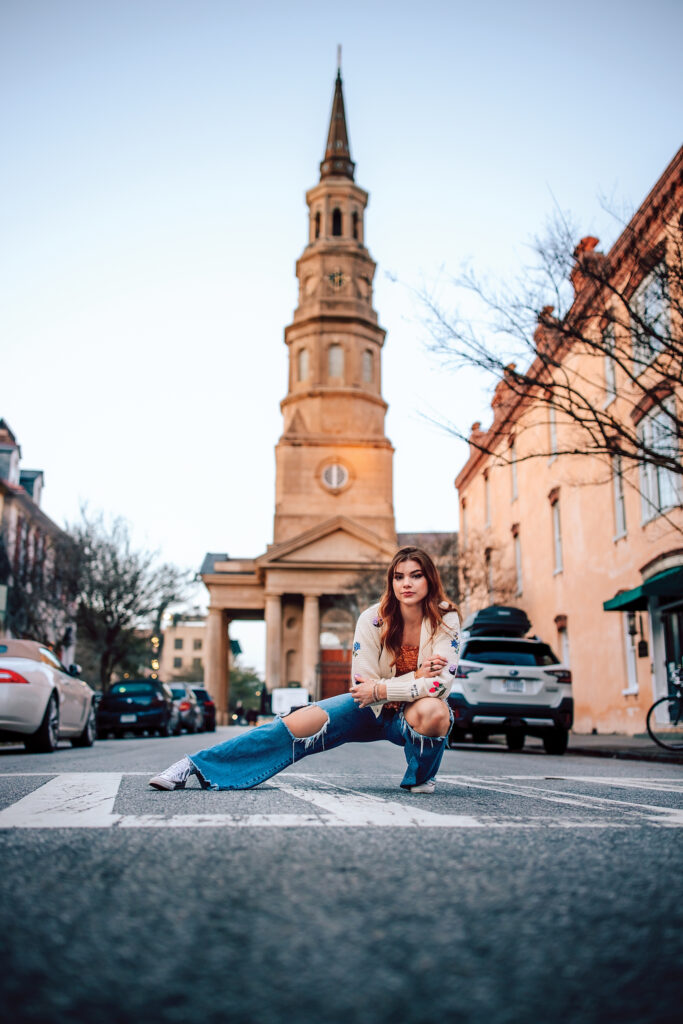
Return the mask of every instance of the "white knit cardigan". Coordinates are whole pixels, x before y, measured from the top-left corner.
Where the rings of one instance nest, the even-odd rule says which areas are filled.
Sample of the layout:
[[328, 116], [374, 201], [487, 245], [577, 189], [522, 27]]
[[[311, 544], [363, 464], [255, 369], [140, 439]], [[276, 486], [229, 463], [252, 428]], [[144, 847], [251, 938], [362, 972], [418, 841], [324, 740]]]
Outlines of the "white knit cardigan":
[[456, 611], [445, 612], [441, 622], [433, 633], [428, 619], [423, 619], [420, 634], [418, 657], [418, 668], [433, 655], [441, 655], [448, 661], [439, 675], [416, 678], [415, 671], [396, 676], [389, 653], [380, 642], [381, 626], [378, 603], [365, 610], [359, 617], [354, 636], [352, 667], [352, 677], [359, 675], [387, 685], [386, 701], [370, 705], [376, 716], [380, 715], [383, 704], [387, 701], [411, 702], [425, 696], [434, 696], [445, 700], [449, 694], [458, 663], [460, 650], [459, 617]]

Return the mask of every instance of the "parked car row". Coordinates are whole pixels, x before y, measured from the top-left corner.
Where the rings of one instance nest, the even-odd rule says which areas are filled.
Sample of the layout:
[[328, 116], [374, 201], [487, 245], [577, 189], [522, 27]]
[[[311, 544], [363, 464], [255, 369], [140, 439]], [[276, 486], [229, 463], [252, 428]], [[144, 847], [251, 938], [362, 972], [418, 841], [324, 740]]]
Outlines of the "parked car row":
[[156, 734], [160, 736], [178, 735], [184, 729], [189, 733], [216, 730], [215, 704], [204, 688], [185, 683], [167, 684], [158, 679], [141, 678], [122, 681], [113, 685], [100, 699], [97, 706], [96, 724], [98, 738], [106, 738], [112, 734], [117, 737], [123, 736], [125, 732]]
[[69, 740], [73, 746], [92, 746], [96, 739], [111, 735], [122, 736], [126, 731], [171, 736], [185, 729], [189, 732], [216, 731], [216, 712], [214, 703], [206, 688], [185, 683], [169, 685], [159, 680], [148, 678], [126, 680], [113, 684], [105, 695], [96, 692], [81, 678], [79, 665], [64, 666], [49, 647], [36, 641], [7, 639], [0, 641], [0, 741], [21, 741], [30, 752], [53, 752], [62, 740]]

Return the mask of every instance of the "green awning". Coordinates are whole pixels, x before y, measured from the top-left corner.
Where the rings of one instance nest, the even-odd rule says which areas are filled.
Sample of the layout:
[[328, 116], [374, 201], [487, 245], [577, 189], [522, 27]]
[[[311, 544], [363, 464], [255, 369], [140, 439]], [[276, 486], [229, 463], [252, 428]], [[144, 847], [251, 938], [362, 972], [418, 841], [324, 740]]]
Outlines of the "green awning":
[[602, 604], [605, 611], [617, 610], [622, 611], [647, 609], [649, 597], [655, 596], [672, 597], [683, 596], [683, 566], [668, 569], [643, 582], [640, 586], [627, 591], [620, 592], [611, 599]]

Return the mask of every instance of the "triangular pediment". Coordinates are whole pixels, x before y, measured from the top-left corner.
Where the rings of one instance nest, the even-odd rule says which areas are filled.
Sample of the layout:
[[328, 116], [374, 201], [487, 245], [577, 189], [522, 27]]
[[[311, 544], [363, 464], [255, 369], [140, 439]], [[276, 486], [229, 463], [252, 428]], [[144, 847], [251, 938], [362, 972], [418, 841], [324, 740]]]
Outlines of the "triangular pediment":
[[395, 543], [386, 539], [345, 517], [334, 517], [294, 538], [274, 546], [257, 560], [261, 567], [273, 567], [279, 565], [357, 565], [384, 564], [394, 556]]

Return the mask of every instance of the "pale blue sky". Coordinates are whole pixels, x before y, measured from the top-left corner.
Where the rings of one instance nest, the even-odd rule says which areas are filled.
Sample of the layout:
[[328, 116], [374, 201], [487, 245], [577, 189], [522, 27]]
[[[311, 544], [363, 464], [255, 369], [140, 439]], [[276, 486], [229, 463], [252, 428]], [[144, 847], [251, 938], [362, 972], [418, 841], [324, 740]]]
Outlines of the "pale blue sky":
[[446, 530], [458, 527], [453, 479], [464, 459], [463, 446], [429, 427], [419, 413], [445, 416], [465, 425], [488, 416], [488, 396], [477, 382], [445, 373], [428, 358], [412, 289], [458, 271], [466, 259], [496, 277], [512, 272], [557, 202], [588, 232], [612, 241], [617, 229], [600, 208], [598, 194], [610, 195], [618, 207], [637, 207], [681, 144], [683, 0], [484, 3], [282, 3], [205, 0], [3, 0], [0, 10], [0, 174], [2, 389], [1, 411], [22, 443], [24, 467], [46, 470], [45, 510], [58, 522], [75, 518], [81, 501], [131, 520], [137, 538], [182, 565], [197, 568], [206, 549], [256, 556], [272, 538], [274, 446], [281, 430], [279, 403], [286, 389], [286, 350], [281, 336], [297, 302], [294, 264], [306, 241], [305, 190], [317, 181], [329, 117], [338, 42], [343, 43], [343, 78], [357, 183], [370, 191], [365, 240], [378, 264], [374, 305], [388, 334], [383, 363], [388, 435], [396, 446], [394, 495], [399, 530]]

